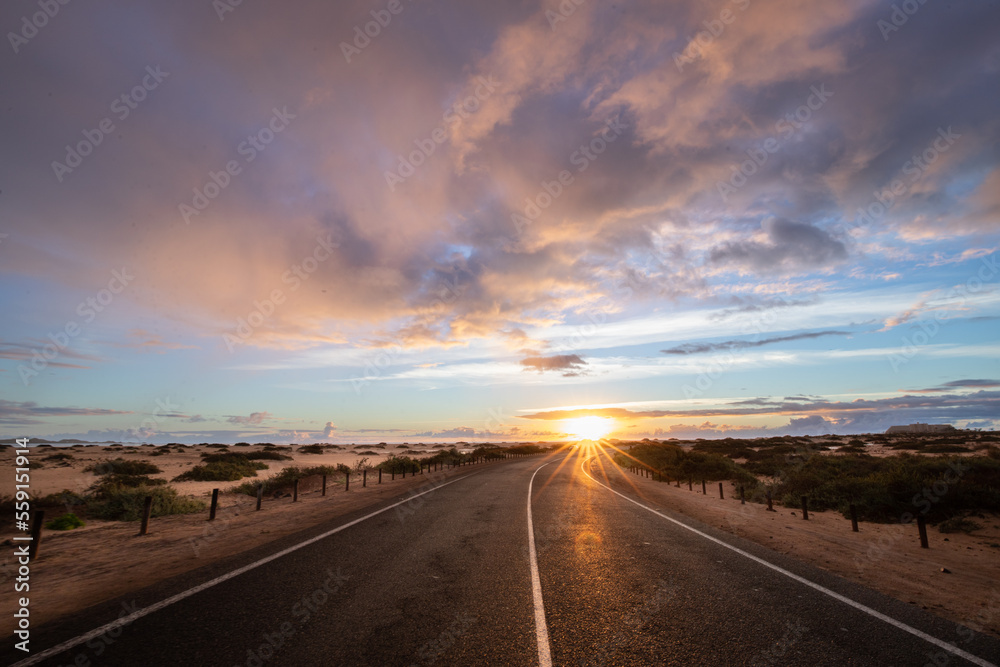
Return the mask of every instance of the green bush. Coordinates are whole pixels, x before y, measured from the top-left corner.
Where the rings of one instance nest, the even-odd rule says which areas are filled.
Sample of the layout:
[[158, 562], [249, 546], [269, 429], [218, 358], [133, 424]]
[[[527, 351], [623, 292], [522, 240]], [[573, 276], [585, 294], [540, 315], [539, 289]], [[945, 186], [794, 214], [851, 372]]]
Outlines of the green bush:
[[227, 490], [227, 492], [256, 496], [258, 485], [263, 485], [263, 493], [268, 494], [288, 489], [293, 485], [296, 480], [323, 474], [333, 477], [341, 475], [335, 466], [317, 466], [305, 468], [300, 468], [296, 466], [291, 466], [260, 482], [245, 482]]
[[965, 516], [956, 516], [942, 522], [938, 527], [940, 533], [952, 533], [959, 532], [970, 533], [983, 528], [981, 524]]
[[273, 450], [262, 450], [264, 451], [252, 452], [248, 452], [242, 455], [249, 460], [293, 460], [292, 456], [285, 455]]
[[98, 475], [114, 474], [133, 475], [141, 475], [156, 474], [162, 472], [159, 467], [146, 461], [129, 461], [120, 458], [93, 464], [85, 468], [85, 471], [93, 472]]
[[[803, 495], [808, 496], [810, 507], [817, 510], [837, 509], [847, 516], [849, 503], [855, 504], [860, 518], [880, 522], [897, 522], [906, 515], [924, 515], [930, 523], [937, 523], [973, 510], [1000, 511], [1000, 462], [986, 457], [928, 457], [903, 454], [893, 457], [881, 458], [859, 455], [835, 456], [814, 456], [800, 465], [785, 469], [775, 489], [775, 497], [787, 507], [799, 507]], [[959, 476], [953, 468], [965, 469]]]
[[94, 502], [88, 505], [88, 515], [107, 520], [134, 521], [141, 520], [145, 498], [149, 496], [153, 497], [151, 516], [161, 516], [194, 513], [205, 509], [205, 503], [188, 497], [178, 495], [176, 490], [168, 486], [138, 486], [129, 488], [121, 488], [106, 492]]
[[79, 527], [83, 527], [86, 524], [73, 513], [69, 513], [45, 523], [45, 527], [52, 530], [71, 530]]
[[65, 488], [63, 491], [31, 499], [35, 507], [57, 507], [64, 506], [82, 505], [86, 503], [86, 497]]
[[239, 454], [214, 454], [206, 457], [204, 465], [196, 466], [174, 478], [174, 482], [187, 481], [234, 481], [247, 477], [257, 477], [257, 470], [264, 470], [268, 468], [267, 464], [251, 461]]
[[140, 475], [118, 474], [107, 474], [100, 477], [95, 484], [90, 487], [89, 491], [97, 497], [103, 497], [117, 492], [123, 489], [143, 487], [163, 486], [167, 484], [166, 480]]
[[[389, 473], [395, 474], [419, 472], [422, 463], [413, 458], [406, 456], [399, 456], [393, 455], [375, 466]], [[460, 459], [462, 455], [458, 455]]]

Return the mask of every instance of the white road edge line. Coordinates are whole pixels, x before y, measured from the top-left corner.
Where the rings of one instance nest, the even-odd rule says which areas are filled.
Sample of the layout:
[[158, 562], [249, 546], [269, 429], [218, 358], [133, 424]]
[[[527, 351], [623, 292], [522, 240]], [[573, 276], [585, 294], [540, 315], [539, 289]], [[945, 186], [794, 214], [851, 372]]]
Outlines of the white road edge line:
[[536, 634], [539, 660], [540, 667], [552, 667], [550, 645], [540, 581], [533, 528], [532, 513], [532, 491], [533, 481], [538, 471], [549, 463], [545, 463], [535, 470], [529, 482], [527, 498], [527, 521], [529, 554]]
[[788, 577], [904, 631], [939, 647], [980, 667], [998, 667], [997, 665], [980, 658], [884, 614], [771, 563], [668, 516], [625, 495], [598, 481], [583, 468], [583, 464], [597, 457], [592, 457], [581, 464], [581, 469], [591, 480], [626, 500], [702, 537], [752, 560]]
[[144, 608], [38, 653], [10, 666], [12, 667], [27, 667], [86, 642], [116, 628], [129, 624], [141, 618], [205, 590], [328, 537], [421, 496], [477, 473], [471, 473], [436, 486], [423, 492], [409, 496], [398, 502], [337, 527], [319, 535], [213, 579]]

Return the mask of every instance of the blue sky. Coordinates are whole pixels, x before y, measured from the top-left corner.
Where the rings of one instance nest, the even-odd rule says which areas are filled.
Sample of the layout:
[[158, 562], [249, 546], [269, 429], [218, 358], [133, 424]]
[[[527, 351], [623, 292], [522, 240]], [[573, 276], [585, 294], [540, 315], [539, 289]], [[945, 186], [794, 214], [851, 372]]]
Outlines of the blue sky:
[[242, 4], [220, 13], [217, 5], [71, 3], [43, 21], [34, 2], [9, 2], [0, 12], [7, 40], [0, 62], [6, 94], [0, 131], [0, 300], [0, 433], [7, 437], [158, 442], [550, 440], [581, 436], [579, 418], [598, 417], [612, 437], [709, 437], [872, 432], [915, 421], [994, 430], [1000, 421], [1000, 268], [1000, 169], [998, 165], [1000, 47], [991, 28], [1000, 17], [994, 4], [921, 5], [903, 21], [888, 2], [620, 2], [615, 4], [512, 1], [476, 7], [456, 2], [402, 3], [393, 15], [368, 2]]

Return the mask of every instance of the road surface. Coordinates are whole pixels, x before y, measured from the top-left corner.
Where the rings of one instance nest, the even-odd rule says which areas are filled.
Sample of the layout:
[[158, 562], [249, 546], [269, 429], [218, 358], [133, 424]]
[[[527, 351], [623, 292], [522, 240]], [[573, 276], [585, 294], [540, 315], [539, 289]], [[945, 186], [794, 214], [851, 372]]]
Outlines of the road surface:
[[9, 649], [2, 664], [77, 665], [513, 665], [991, 665], [1000, 662], [1000, 641], [980, 635], [961, 634], [955, 624], [654, 505], [599, 450], [579, 448], [561, 453], [469, 467], [393, 501], [373, 506], [286, 540], [106, 604], [34, 632], [31, 657]]

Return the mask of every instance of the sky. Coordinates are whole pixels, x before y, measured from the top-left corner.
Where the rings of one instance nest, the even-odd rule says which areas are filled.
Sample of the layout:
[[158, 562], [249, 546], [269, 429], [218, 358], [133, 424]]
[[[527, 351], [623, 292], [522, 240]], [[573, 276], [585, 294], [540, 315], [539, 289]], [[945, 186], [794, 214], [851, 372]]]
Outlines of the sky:
[[0, 7], [0, 114], [0, 437], [127, 442], [381, 442], [538, 441], [607, 435], [622, 439], [871, 433], [914, 421], [993, 430], [1000, 424], [1000, 39], [1000, 4], [970, 2], [515, 0], [480, 3], [438, 0], [136, 2], [11, 0]]

